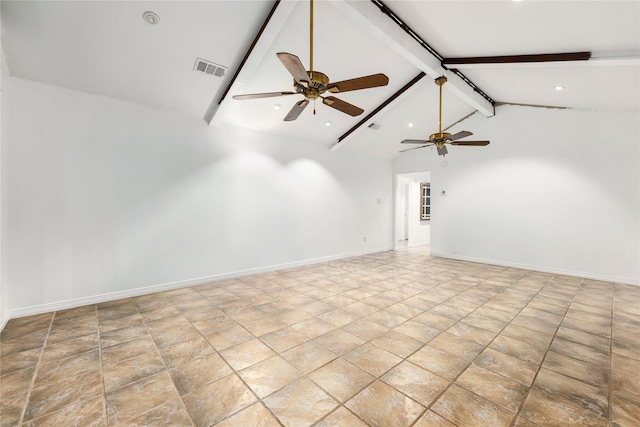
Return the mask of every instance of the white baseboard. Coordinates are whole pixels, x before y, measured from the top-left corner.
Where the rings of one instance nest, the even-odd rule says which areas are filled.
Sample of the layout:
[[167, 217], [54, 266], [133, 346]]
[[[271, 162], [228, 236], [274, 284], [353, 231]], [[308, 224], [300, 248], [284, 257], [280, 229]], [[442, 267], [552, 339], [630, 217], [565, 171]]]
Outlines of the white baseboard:
[[304, 260], [232, 272], [185, 280], [102, 294], [79, 298], [53, 302], [27, 307], [8, 310], [0, 319], [0, 331], [3, 329], [9, 319], [23, 317], [55, 311], [64, 310], [81, 306], [134, 297], [165, 291], [204, 284], [219, 281], [292, 268], [316, 264], [391, 250], [390, 246], [369, 250]]
[[431, 255], [435, 257], [466, 261], [492, 265], [508, 267], [528, 270], [583, 278], [616, 283], [640, 286], [640, 280], [629, 278], [603, 275], [592, 273], [568, 270], [517, 263], [473, 257], [455, 254], [451, 254], [431, 251]]
[[5, 311], [0, 314], [0, 330], [1, 332], [9, 320], [9, 316], [8, 312]]

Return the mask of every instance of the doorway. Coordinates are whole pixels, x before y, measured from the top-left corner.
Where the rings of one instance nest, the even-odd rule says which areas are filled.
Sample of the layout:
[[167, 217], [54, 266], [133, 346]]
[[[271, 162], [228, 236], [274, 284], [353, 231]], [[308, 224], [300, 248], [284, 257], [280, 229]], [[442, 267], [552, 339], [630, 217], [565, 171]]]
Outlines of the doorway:
[[404, 247], [412, 247], [428, 245], [430, 244], [431, 225], [430, 220], [421, 220], [421, 202], [420, 183], [429, 183], [431, 180], [431, 172], [420, 172], [418, 173], [400, 174], [396, 175], [395, 200], [395, 226], [394, 249], [398, 249]]

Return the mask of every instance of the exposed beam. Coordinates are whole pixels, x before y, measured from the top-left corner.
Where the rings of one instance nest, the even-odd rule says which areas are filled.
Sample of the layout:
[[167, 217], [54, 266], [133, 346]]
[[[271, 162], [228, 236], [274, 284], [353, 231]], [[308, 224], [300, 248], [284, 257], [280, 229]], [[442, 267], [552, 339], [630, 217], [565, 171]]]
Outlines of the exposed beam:
[[291, 0], [283, 1], [277, 0], [255, 38], [248, 49], [226, 89], [220, 99], [213, 99], [204, 117], [207, 122], [210, 126], [216, 126], [220, 124], [230, 108], [231, 102], [231, 97], [235, 94], [240, 93], [246, 84], [260, 64], [279, 33], [298, 3], [298, 0]]
[[519, 62], [501, 63], [497, 62], [485, 63], [478, 62], [474, 63], [465, 63], [450, 65], [451, 68], [462, 69], [516, 69], [520, 68], [579, 67], [615, 66], [636, 65], [640, 65], [640, 51], [636, 50], [628, 50], [624, 51], [612, 51], [592, 52], [589, 60], [563, 61], [535, 62]]
[[543, 54], [519, 55], [493, 56], [473, 57], [447, 58], [442, 60], [442, 64], [450, 68], [456, 68], [457, 65], [478, 64], [500, 64], [523, 63], [557, 62], [570, 61], [584, 61], [589, 60], [591, 56], [591, 52], [573, 52], [569, 53]]
[[337, 139], [339, 140], [331, 147], [331, 150], [337, 150], [346, 144], [347, 138], [355, 136], [362, 128], [363, 125], [374, 118], [378, 114], [387, 109], [390, 108], [398, 102], [419, 85], [415, 85], [426, 75], [424, 72], [420, 72], [420, 73], [376, 108], [363, 119], [350, 129]]
[[494, 116], [494, 108], [492, 103], [478, 92], [459, 75], [452, 71], [445, 68], [441, 63], [442, 58], [427, 49], [421, 44], [394, 20], [390, 19], [388, 15], [381, 12], [380, 8], [375, 3], [355, 0], [343, 0], [328, 2], [345, 15], [350, 17], [386, 45], [392, 49], [407, 61], [415, 66], [432, 79], [445, 75], [448, 80], [447, 89], [468, 104], [488, 117]]
[[593, 52], [588, 65], [603, 66], [632, 65], [640, 65], [640, 49], [635, 49], [633, 50], [601, 51]]

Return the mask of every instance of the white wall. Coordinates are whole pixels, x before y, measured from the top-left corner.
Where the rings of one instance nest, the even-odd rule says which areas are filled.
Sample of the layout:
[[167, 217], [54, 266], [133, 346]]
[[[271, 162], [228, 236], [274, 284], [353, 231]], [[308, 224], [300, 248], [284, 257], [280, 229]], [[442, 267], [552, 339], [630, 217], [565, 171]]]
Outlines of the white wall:
[[394, 174], [432, 170], [432, 222], [431, 251], [433, 255], [568, 274], [640, 285], [640, 154], [639, 117], [637, 113], [600, 112], [575, 110], [557, 110], [525, 107], [505, 106], [498, 108], [496, 116], [488, 119], [478, 114], [456, 126], [452, 133], [463, 129], [474, 132], [472, 139], [491, 139], [488, 147], [450, 147], [446, 167], [442, 165], [443, 159], [427, 148], [408, 153], [394, 160]]
[[9, 103], [10, 75], [6, 60], [4, 53], [0, 49], [0, 331], [9, 319], [8, 312], [8, 289], [6, 277], [6, 269], [4, 267], [7, 251], [4, 244], [4, 238], [7, 234], [6, 229], [7, 193], [7, 182], [6, 175], [8, 170], [5, 153], [6, 148], [8, 144], [9, 114]]
[[391, 249], [391, 162], [364, 158], [345, 152], [331, 152], [324, 146], [303, 141], [295, 141], [233, 127], [209, 128], [202, 120], [179, 116], [106, 98], [13, 78], [9, 154], [8, 236], [2, 236], [10, 250], [8, 255], [9, 307], [12, 317], [100, 300], [340, 257]]
[[409, 228], [408, 224], [409, 198], [409, 194], [410, 180], [401, 175], [396, 176], [395, 211], [395, 242], [408, 240], [409, 236], [408, 232]]

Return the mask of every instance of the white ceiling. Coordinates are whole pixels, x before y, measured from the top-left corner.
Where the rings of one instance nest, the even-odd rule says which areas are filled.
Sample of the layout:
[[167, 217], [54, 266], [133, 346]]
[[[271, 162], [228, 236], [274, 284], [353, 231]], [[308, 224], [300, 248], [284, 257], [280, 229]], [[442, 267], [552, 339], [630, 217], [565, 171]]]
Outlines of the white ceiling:
[[[444, 91], [443, 123], [445, 127], [478, 109], [478, 114], [493, 115], [489, 104], [390, 20], [372, 2], [344, 0], [315, 1], [314, 32], [314, 68], [328, 75], [332, 82], [382, 72], [390, 78], [389, 86], [335, 95], [366, 110], [362, 115], [354, 118], [318, 103], [315, 116], [311, 104], [294, 123], [281, 120], [300, 96], [237, 101], [230, 99], [233, 94], [293, 90], [292, 78], [274, 54], [281, 51], [296, 54], [309, 67], [309, 1], [281, 1], [223, 101], [217, 104], [274, 5], [273, 1], [1, 1], [2, 22], [2, 45], [12, 75], [202, 118], [215, 124], [227, 123], [280, 135], [309, 139], [330, 147], [388, 159], [395, 157], [402, 148], [398, 141], [407, 138], [425, 139], [438, 130], [438, 89], [432, 79], [443, 73], [450, 77]], [[593, 57], [587, 62], [460, 66], [460, 71], [495, 101], [599, 110], [640, 111], [640, 1], [480, 1], [388, 1], [383, 2], [443, 58], [590, 51]], [[422, 71], [428, 75], [338, 144], [338, 139]], [[198, 57], [229, 67], [223, 79], [192, 71]], [[160, 24], [150, 25], [141, 18], [148, 9], [160, 15]], [[366, 128], [372, 121], [382, 125], [378, 131]], [[561, 93], [553, 89], [557, 84], [566, 87]]]

